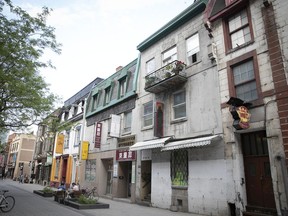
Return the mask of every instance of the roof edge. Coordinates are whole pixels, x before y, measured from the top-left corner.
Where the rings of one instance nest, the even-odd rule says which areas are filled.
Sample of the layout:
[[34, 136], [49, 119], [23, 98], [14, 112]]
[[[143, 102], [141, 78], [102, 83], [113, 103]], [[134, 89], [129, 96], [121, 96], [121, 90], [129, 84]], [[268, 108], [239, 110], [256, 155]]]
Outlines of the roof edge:
[[137, 50], [141, 52], [148, 48], [159, 40], [164, 37], [183, 24], [190, 20], [197, 15], [203, 11], [204, 11], [209, 0], [198, 0], [187, 8], [173, 19], [145, 40], [142, 42], [137, 46]]

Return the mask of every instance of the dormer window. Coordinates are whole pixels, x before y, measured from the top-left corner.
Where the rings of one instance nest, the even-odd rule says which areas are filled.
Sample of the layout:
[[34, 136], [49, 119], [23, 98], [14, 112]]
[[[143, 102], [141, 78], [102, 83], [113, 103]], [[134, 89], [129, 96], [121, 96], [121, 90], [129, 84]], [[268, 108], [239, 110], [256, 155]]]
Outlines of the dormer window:
[[110, 97], [111, 93], [110, 95], [111, 91], [111, 87], [109, 87], [105, 89], [105, 96], [104, 101], [104, 105], [108, 104], [110, 101]]
[[121, 79], [119, 82], [119, 86], [120, 84], [119, 89], [120, 87], [119, 92], [119, 97], [121, 98], [125, 96], [126, 90], [126, 78], [123, 78], [125, 79]]

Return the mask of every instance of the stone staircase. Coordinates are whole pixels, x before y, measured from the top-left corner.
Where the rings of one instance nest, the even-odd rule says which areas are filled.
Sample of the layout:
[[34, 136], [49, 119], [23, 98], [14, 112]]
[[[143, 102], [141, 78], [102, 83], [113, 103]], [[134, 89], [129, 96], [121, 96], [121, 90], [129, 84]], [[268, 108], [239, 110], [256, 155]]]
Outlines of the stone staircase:
[[247, 211], [243, 212], [243, 216], [277, 216], [277, 212], [276, 209], [265, 208], [252, 206], [246, 206], [246, 210]]

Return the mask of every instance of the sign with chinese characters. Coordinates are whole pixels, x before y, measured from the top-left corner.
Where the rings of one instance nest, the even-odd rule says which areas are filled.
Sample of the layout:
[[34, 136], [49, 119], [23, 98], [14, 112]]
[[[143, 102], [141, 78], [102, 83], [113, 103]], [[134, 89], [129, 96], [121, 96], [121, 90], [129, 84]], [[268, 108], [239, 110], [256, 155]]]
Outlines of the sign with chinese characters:
[[127, 149], [125, 150], [116, 150], [116, 160], [119, 161], [131, 161], [136, 160], [136, 151], [130, 151]]
[[101, 142], [102, 127], [102, 123], [97, 122], [96, 125], [95, 140], [95, 148], [100, 148]]

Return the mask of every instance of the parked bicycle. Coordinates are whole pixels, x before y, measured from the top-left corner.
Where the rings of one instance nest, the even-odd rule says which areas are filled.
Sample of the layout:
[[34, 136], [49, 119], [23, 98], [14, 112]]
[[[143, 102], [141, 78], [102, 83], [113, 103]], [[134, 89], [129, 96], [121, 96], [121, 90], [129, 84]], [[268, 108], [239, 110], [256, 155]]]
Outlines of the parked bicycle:
[[3, 194], [0, 194], [0, 210], [3, 212], [7, 212], [11, 211], [14, 207], [15, 203], [15, 199], [14, 197], [10, 195], [6, 196], [5, 193], [10, 191], [6, 190], [0, 190], [0, 192]]
[[99, 200], [99, 195], [97, 191], [97, 187], [94, 187], [91, 189], [88, 188], [84, 189], [81, 190], [83, 195], [87, 198], [93, 199], [97, 201]]

